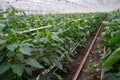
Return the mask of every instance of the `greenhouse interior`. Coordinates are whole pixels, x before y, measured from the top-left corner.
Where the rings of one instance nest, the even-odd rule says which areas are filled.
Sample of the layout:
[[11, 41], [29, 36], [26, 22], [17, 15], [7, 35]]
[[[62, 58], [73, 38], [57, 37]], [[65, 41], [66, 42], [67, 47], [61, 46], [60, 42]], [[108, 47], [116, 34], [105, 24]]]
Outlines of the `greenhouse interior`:
[[120, 0], [0, 0], [0, 80], [120, 80]]

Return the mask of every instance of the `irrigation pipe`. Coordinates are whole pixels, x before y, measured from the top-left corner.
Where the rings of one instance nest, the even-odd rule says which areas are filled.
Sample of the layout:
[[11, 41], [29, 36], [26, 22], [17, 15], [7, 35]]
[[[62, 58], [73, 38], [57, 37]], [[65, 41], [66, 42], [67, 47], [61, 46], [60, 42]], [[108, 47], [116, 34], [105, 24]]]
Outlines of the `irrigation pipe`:
[[[55, 65], [51, 66], [49, 69], [45, 70], [42, 74], [47, 74], [48, 79], [52, 74], [53, 73], [58, 69]], [[77, 47], [78, 47], [79, 43], [80, 42], [76, 43], [74, 47], [69, 51], [74, 52]], [[65, 54], [67, 54], [65, 51], [62, 56], [61, 54], [61, 57], [57, 60], [62, 60], [65, 56]], [[40, 80], [40, 76], [41, 74], [37, 76], [36, 80]]]
[[[102, 79], [104, 75], [104, 71], [102, 69], [101, 72], [101, 80], [102, 80]], [[106, 47], [104, 47], [103, 53], [107, 52], [106, 51]]]
[[45, 26], [37, 28], [35, 28], [28, 30], [20, 31], [19, 34], [21, 34], [31, 32], [37, 30], [43, 29], [51, 27], [51, 25], [47, 26]]
[[93, 40], [85, 56], [82, 61], [82, 62], [79, 66], [77, 71], [74, 76], [72, 80], [77, 80], [78, 77], [85, 63], [90, 52], [94, 44], [99, 33], [102, 27], [102, 24], [101, 24]]

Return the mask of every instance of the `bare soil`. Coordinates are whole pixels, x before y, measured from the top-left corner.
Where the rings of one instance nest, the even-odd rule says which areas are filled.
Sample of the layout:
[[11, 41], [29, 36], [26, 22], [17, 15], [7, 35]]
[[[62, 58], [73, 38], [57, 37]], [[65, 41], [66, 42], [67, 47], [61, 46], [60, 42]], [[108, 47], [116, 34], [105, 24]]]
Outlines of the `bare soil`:
[[[79, 75], [77, 80], [100, 80], [100, 69], [101, 65], [99, 61], [100, 61], [100, 57], [102, 53], [102, 51], [104, 50], [100, 49], [100, 44], [103, 43], [103, 40], [100, 36], [100, 32], [95, 42], [91, 51], [85, 64], [83, 69]], [[76, 50], [78, 54], [76, 55], [75, 59], [76, 60], [70, 63], [69, 62], [69, 66], [72, 68], [68, 70], [68, 73], [64, 73], [59, 71], [56, 72], [62, 76], [63, 80], [72, 80], [72, 79], [74, 76], [76, 72], [84, 57], [86, 52], [87, 52], [88, 49], [91, 43], [92, 42], [95, 35], [97, 31], [94, 31], [96, 32], [92, 34], [88, 39], [86, 43], [86, 46], [81, 48], [77, 48]], [[58, 80], [55, 78], [53, 76], [51, 80]]]
[[103, 39], [102, 38], [98, 36], [92, 49], [89, 55], [84, 67], [82, 71], [78, 77], [78, 79], [76, 80], [100, 80], [100, 70], [101, 66], [100, 61], [101, 53], [102, 55], [103, 51], [104, 50], [100, 49], [100, 44], [104, 43], [103, 42]]
[[69, 72], [69, 74], [68, 72], [66, 76], [65, 74], [62, 75], [63, 79], [64, 80], [72, 80], [73, 77], [77, 70], [79, 66], [82, 61], [83, 57], [84, 59], [85, 54], [87, 51], [94, 37], [95, 33], [93, 34], [91, 34], [93, 35], [88, 38], [90, 39], [88, 39], [85, 47], [79, 48], [76, 49], [78, 54], [77, 54], [74, 62], [70, 63], [70, 65], [68, 65], [72, 68], [71, 69]]
[[[91, 51], [85, 64], [83, 69], [79, 75], [77, 80], [100, 80], [100, 69], [101, 65], [99, 61], [100, 61], [100, 57], [102, 53], [102, 51], [104, 50], [100, 49], [100, 45], [103, 41], [101, 37], [98, 37], [100, 36], [100, 32], [99, 34], [95, 42]], [[70, 63], [71, 69], [67, 75], [63, 74], [62, 73], [63, 80], [72, 80], [72, 79], [75, 74], [75, 73], [77, 70], [82, 61], [82, 60], [85, 55], [85, 54], [87, 51], [95, 35], [97, 31], [96, 32], [92, 34], [93, 35], [89, 37], [87, 41], [86, 46], [82, 48], [77, 48], [78, 55], [77, 53], [76, 58], [74, 62]]]

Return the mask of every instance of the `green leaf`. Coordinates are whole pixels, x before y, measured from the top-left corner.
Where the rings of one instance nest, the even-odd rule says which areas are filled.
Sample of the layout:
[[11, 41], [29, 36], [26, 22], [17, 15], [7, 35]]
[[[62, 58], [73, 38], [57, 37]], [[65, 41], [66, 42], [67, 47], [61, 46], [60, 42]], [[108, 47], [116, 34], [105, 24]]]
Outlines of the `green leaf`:
[[[38, 51], [41, 53], [43, 53], [44, 49], [42, 48], [38, 48]], [[41, 44], [41, 46], [42, 46], [42, 45]]]
[[59, 41], [63, 43], [63, 40], [61, 39], [57, 36], [52, 36], [52, 39], [59, 42]]
[[102, 80], [120, 80], [120, 76], [116, 76], [120, 73], [116, 72], [110, 72], [106, 74], [105, 74]]
[[28, 55], [32, 55], [31, 52], [35, 50], [29, 46], [26, 45], [22, 47], [18, 50], [23, 54]]
[[35, 37], [34, 42], [39, 42], [40, 39], [40, 35], [37, 34]]
[[113, 68], [112, 66], [108, 66], [101, 69], [106, 72], [107, 71], [108, 71]]
[[15, 57], [16, 53], [14, 52], [9, 51], [9, 53], [8, 51], [6, 56], [9, 58], [11, 58]]
[[40, 38], [40, 42], [48, 42], [48, 38], [46, 37], [42, 38]]
[[39, 80], [49, 80], [47, 74], [41, 74], [39, 78]]
[[109, 43], [111, 46], [117, 43], [120, 39], [120, 35], [115, 35], [117, 36], [112, 37], [109, 42]]
[[101, 22], [106, 25], [109, 24], [109, 23], [110, 22], [106, 21]]
[[18, 46], [18, 44], [14, 43], [15, 44], [11, 44], [7, 46], [7, 49], [11, 50], [9, 51], [14, 51]]
[[113, 20], [120, 24], [120, 19], [117, 19]]
[[6, 25], [4, 24], [0, 24], [0, 31], [2, 31]]
[[102, 62], [106, 61], [106, 59], [110, 56], [112, 51], [111, 50], [109, 47], [106, 52], [102, 55], [101, 60]]
[[22, 61], [24, 60], [24, 55], [19, 53], [17, 55], [16, 53], [17, 59], [18, 59]]
[[59, 45], [56, 43], [51, 43], [51, 45], [56, 47], [57, 46]]
[[33, 44], [28, 43], [24, 43], [24, 46], [35, 47]]
[[58, 49], [56, 49], [56, 51], [57, 53], [62, 55], [64, 53]]
[[26, 71], [28, 75], [32, 76], [32, 70], [29, 68], [25, 68], [25, 72]]
[[8, 41], [6, 40], [1, 40], [0, 38], [0, 45], [6, 43]]
[[59, 41], [63, 42], [63, 40], [59, 38], [58, 33], [59, 32], [52, 32], [52, 36], [51, 36], [53, 40], [58, 41], [59, 43]]
[[63, 80], [63, 78], [59, 75], [55, 73], [54, 74], [57, 78], [59, 80]]
[[104, 63], [103, 65], [104, 67], [113, 65], [114, 64], [118, 61], [120, 60], [120, 48], [119, 48], [115, 50], [108, 58]]
[[70, 54], [66, 54], [66, 60], [70, 62], [73, 62], [75, 60], [73, 59], [68, 55]]
[[15, 73], [19, 76], [22, 76], [22, 74], [24, 70], [24, 65], [20, 64], [16, 64], [11, 66], [14, 73]]
[[50, 30], [46, 29], [46, 33], [47, 35], [51, 35], [51, 34]]
[[41, 58], [44, 59], [42, 60], [48, 64], [50, 64], [50, 62], [48, 58], [46, 57]]
[[6, 55], [7, 54], [4, 54], [8, 52], [6, 50], [2, 50], [1, 52], [0, 50], [0, 63], [5, 59]]
[[10, 69], [10, 64], [4, 63], [1, 65], [0, 66], [0, 74], [4, 73], [5, 72]]
[[43, 66], [39, 64], [39, 62], [32, 58], [29, 58], [25, 60], [26, 63], [34, 67], [39, 68], [43, 68]]
[[62, 70], [63, 68], [62, 64], [61, 63], [61, 62], [56, 59], [54, 60], [55, 66], [56, 66], [60, 69]]

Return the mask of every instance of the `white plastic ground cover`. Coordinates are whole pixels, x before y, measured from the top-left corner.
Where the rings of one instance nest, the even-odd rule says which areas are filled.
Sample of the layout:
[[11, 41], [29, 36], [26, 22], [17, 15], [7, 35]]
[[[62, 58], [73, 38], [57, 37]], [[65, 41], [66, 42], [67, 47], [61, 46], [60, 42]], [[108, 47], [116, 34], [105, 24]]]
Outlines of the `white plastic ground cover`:
[[23, 10], [28, 14], [42, 14], [45, 15], [43, 14], [53, 13], [51, 14], [58, 13], [74, 13], [78, 12], [80, 13], [95, 12], [107, 12], [119, 9], [120, 7], [120, 0], [0, 0], [0, 11], [3, 10], [3, 11], [7, 9], [9, 6], [10, 5], [11, 5], [19, 9]]

